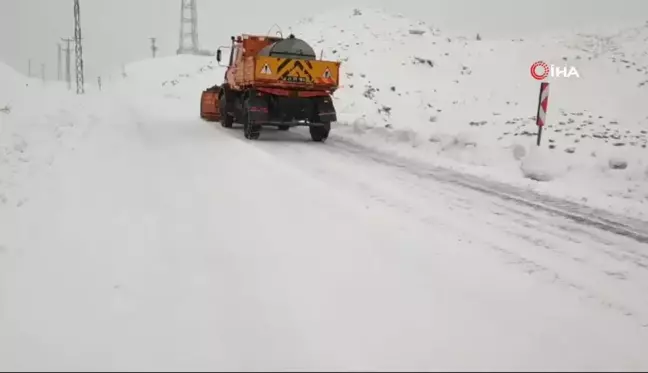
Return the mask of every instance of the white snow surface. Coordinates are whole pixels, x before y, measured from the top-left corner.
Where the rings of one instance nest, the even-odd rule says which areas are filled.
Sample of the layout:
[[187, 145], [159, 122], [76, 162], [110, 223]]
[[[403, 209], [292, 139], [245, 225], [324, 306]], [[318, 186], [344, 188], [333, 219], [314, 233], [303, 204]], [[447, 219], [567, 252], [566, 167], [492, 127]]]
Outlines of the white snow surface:
[[[338, 92], [336, 102], [342, 126], [335, 131], [337, 135], [358, 140], [381, 149], [389, 148], [402, 155], [562, 197], [645, 219], [648, 214], [648, 111], [645, 105], [648, 99], [648, 52], [645, 41], [648, 36], [648, 24], [607, 33], [506, 40], [476, 40], [476, 35], [454, 35], [429, 25], [376, 9], [349, 9], [325, 14], [302, 21], [293, 32], [313, 44], [319, 54], [323, 49], [324, 58], [342, 60], [342, 89]], [[551, 182], [539, 182], [528, 179], [525, 171], [526, 159], [515, 157], [522, 147], [528, 155], [535, 146], [537, 129], [535, 123], [540, 83], [530, 76], [530, 66], [538, 59], [557, 66], [576, 66], [581, 78], [550, 78], [549, 109], [541, 146], [548, 150], [542, 169], [556, 168]], [[610, 158], [622, 158], [629, 164], [625, 170], [609, 169]]]
[[[222, 80], [224, 71], [210, 58], [183, 56], [141, 61], [104, 80], [103, 91], [90, 86], [84, 96], [76, 96], [61, 85], [28, 80], [0, 64], [0, 107], [11, 106], [0, 118], [0, 370], [200, 370], [648, 370], [648, 246], [646, 242], [542, 209], [524, 191], [528, 188], [633, 216], [642, 216], [646, 190], [645, 137], [641, 137], [644, 90], [630, 87], [632, 69], [616, 69], [611, 54], [632, 51], [629, 31], [611, 38], [583, 37], [568, 40], [582, 47], [604, 40], [599, 56], [548, 41], [542, 54], [534, 42], [447, 40], [441, 31], [375, 9], [315, 17], [296, 34], [323, 47], [327, 58], [334, 46], [343, 60], [343, 85], [336, 99], [341, 121], [326, 144], [311, 143], [305, 130], [264, 131], [260, 141], [245, 141], [239, 128], [230, 130], [198, 119], [200, 91]], [[597, 74], [597, 85], [589, 80], [554, 82], [545, 145], [553, 138], [556, 149], [533, 147], [534, 138], [513, 134], [534, 130], [528, 114], [534, 112], [537, 84], [527, 76], [531, 61], [564, 56], [582, 60], [581, 73]], [[475, 175], [486, 184], [492, 179], [523, 187], [519, 202], [466, 186], [462, 175]], [[611, 84], [615, 95], [595, 95], [601, 81]], [[414, 57], [433, 59], [434, 67], [410, 64]], [[608, 130], [608, 139], [580, 138], [580, 133], [592, 135]], [[379, 89], [372, 100], [363, 96], [369, 85]], [[389, 117], [376, 111], [384, 105], [391, 108]], [[628, 168], [610, 170], [610, 164], [626, 163]], [[643, 58], [639, 52], [616, 58]], [[488, 73], [503, 64], [503, 74]], [[626, 141], [626, 147], [614, 147], [613, 141]], [[573, 154], [563, 151], [568, 145], [577, 147]]]

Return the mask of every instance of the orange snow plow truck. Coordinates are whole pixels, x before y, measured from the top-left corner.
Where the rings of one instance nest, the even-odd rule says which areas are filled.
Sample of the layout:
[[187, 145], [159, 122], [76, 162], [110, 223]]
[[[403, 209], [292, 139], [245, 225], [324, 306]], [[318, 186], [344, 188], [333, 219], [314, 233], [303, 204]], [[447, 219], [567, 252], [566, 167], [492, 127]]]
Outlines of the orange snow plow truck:
[[[231, 38], [230, 54], [223, 84], [214, 86], [203, 91], [201, 101], [201, 117], [206, 120], [219, 121], [223, 127], [231, 128], [234, 122], [242, 124], [245, 137], [252, 140], [258, 139], [263, 127], [276, 127], [283, 131], [295, 126], [309, 126], [312, 141], [322, 142], [328, 138], [332, 122], [336, 121], [337, 117], [331, 96], [339, 88], [339, 74], [340, 62], [318, 60], [312, 46], [290, 34], [289, 38], [247, 35]], [[215, 56], [221, 65], [222, 53], [220, 48]]]

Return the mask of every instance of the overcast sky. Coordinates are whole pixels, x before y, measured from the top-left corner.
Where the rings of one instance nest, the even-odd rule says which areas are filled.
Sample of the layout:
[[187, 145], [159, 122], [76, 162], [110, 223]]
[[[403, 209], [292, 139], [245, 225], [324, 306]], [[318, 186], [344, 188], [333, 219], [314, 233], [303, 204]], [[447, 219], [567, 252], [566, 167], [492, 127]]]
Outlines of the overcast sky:
[[[648, 21], [648, 0], [379, 0], [248, 0], [242, 1], [198, 0], [200, 45], [212, 49], [227, 43], [228, 35], [242, 33], [266, 33], [275, 22], [286, 29], [296, 20], [313, 15], [327, 7], [350, 6], [364, 7], [371, 4], [420, 20], [426, 21], [443, 30], [468, 33], [479, 32], [485, 37], [519, 36], [548, 30], [588, 28], [598, 24], [634, 25]], [[150, 37], [158, 37], [159, 55], [174, 55], [179, 42], [180, 0], [81, 0], [84, 53], [87, 79], [120, 69], [120, 64], [150, 58]], [[57, 78], [57, 44], [61, 37], [73, 37], [73, 0], [0, 0], [0, 59], [26, 75], [30, 57], [35, 74], [40, 74], [41, 63], [46, 63], [48, 79]]]

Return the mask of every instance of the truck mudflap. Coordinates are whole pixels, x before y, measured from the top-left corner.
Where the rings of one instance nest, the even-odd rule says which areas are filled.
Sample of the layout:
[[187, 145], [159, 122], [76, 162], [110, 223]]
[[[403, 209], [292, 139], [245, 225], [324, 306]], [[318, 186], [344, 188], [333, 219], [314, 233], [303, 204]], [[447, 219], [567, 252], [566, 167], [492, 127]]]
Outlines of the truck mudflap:
[[337, 116], [335, 108], [331, 96], [326, 96], [324, 97], [318, 97], [315, 99], [317, 103], [317, 109], [319, 120], [319, 122], [330, 123], [337, 121]]
[[267, 100], [263, 97], [253, 93], [248, 97], [246, 101], [248, 119], [256, 123], [266, 123], [269, 119], [269, 110]]
[[213, 87], [202, 92], [201, 100], [200, 113], [201, 118], [210, 121], [218, 121], [221, 119], [220, 106], [219, 98], [220, 88], [216, 87]]

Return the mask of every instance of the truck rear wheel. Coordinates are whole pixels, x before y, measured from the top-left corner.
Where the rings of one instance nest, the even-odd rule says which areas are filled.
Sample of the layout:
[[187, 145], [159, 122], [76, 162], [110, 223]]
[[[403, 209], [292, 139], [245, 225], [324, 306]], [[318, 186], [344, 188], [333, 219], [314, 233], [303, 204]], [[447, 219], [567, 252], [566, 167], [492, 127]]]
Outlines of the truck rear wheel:
[[228, 113], [227, 112], [227, 99], [226, 94], [224, 91], [220, 98], [219, 105], [219, 109], [221, 118], [220, 119], [222, 127], [227, 128], [232, 128], [234, 121], [234, 120], [233, 116]]
[[261, 126], [257, 124], [250, 118], [249, 111], [249, 103], [248, 99], [245, 99], [243, 107], [243, 117], [244, 135], [246, 139], [257, 140], [260, 136]]
[[309, 127], [312, 140], [316, 142], [324, 142], [328, 138], [330, 131], [330, 123], [324, 123], [324, 125], [320, 126], [313, 126]]
[[258, 125], [253, 124], [246, 120], [244, 124], [244, 134], [246, 139], [255, 140], [257, 140], [260, 136], [260, 126]]

